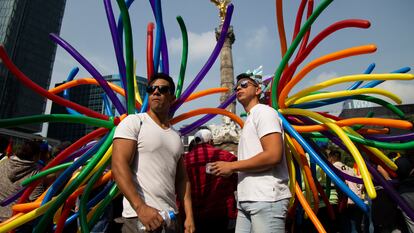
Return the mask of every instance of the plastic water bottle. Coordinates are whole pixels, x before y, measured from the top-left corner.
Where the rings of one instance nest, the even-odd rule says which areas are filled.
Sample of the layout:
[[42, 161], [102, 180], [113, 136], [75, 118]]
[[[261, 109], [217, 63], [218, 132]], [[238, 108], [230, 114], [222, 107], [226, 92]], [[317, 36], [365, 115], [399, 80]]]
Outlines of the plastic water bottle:
[[[170, 228], [174, 225], [176, 218], [174, 211], [171, 211], [163, 210], [158, 212], [160, 214], [164, 221], [164, 227]], [[139, 232], [146, 232], [146, 228], [138, 219], [138, 226]]]
[[212, 166], [211, 168], [212, 164], [213, 163], [207, 163], [206, 166], [206, 174], [212, 174], [212, 170], [211, 172]]

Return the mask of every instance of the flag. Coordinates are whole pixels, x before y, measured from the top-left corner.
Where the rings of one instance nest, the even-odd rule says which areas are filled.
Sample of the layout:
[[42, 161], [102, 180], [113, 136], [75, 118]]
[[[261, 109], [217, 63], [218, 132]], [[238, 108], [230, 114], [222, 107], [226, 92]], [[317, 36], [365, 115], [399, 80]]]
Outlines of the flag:
[[7, 157], [9, 158], [13, 152], [13, 141], [11, 137], [9, 140], [9, 143], [7, 147], [5, 152]]

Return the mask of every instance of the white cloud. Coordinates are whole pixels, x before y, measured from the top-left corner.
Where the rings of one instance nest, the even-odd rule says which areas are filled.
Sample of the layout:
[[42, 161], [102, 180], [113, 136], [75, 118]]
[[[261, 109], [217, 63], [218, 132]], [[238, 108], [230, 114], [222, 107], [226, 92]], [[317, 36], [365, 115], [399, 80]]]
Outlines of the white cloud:
[[338, 77], [338, 74], [336, 72], [332, 71], [327, 71], [329, 72], [323, 72], [316, 77], [317, 78], [312, 78], [311, 82], [312, 81], [313, 84], [314, 82], [314, 84], [329, 80], [329, 79], [333, 78]]
[[250, 36], [245, 43], [246, 48], [249, 49], [254, 50], [258, 50], [263, 48], [267, 46], [270, 41], [271, 41], [268, 28], [264, 26], [261, 27], [248, 33], [252, 36]]
[[[337, 73], [333, 71], [326, 71], [319, 74], [315, 77], [316, 74], [312, 73], [306, 75], [293, 89], [290, 93], [296, 93], [306, 88], [308, 88], [317, 84], [328, 80], [332, 78], [338, 77]], [[331, 87], [327, 89], [321, 89], [324, 90], [337, 90], [341, 88], [337, 86], [332, 87], [334, 88]]]
[[[84, 69], [82, 65], [77, 62], [71, 55], [65, 54], [66, 55], [56, 56], [52, 78], [52, 83], [65, 81], [67, 77], [72, 68], [79, 67], [80, 70], [76, 77], [78, 78], [91, 77], [91, 75]], [[104, 76], [110, 74], [117, 73], [118, 71], [116, 64], [116, 61], [109, 60], [99, 55], [91, 53], [88, 53], [86, 56], [84, 53], [84, 56], [98, 71], [100, 73]], [[63, 53], [67, 53], [64, 50]]]
[[[214, 31], [209, 31], [198, 34], [192, 32], [188, 32], [188, 43], [189, 47], [188, 52], [188, 60], [199, 60], [207, 58], [213, 50], [216, 43], [215, 35]], [[169, 52], [172, 54], [181, 56], [182, 50], [182, 37], [178, 38], [171, 38], [168, 43], [169, 47]]]
[[387, 90], [400, 97], [402, 101], [402, 104], [413, 104], [414, 102], [414, 96], [413, 92], [414, 88], [414, 83], [412, 80], [408, 81], [391, 80], [387, 81], [386, 81], [376, 87]]

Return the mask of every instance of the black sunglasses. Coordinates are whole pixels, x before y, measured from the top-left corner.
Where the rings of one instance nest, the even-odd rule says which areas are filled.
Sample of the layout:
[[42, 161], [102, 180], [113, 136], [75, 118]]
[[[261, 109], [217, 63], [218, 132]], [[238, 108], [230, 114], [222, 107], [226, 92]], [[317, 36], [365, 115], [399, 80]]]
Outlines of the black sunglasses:
[[253, 85], [253, 86], [257, 87], [257, 85], [252, 83], [253, 82], [249, 82], [249, 80], [244, 80], [242, 81], [236, 85], [233, 89], [235, 90], [233, 91], [237, 91], [237, 90], [239, 86], [243, 89], [247, 88], [249, 84]]
[[151, 86], [147, 86], [146, 88], [146, 92], [149, 94], [150, 94], [154, 93], [157, 88], [158, 90], [161, 94], [166, 94], [168, 92], [172, 93], [171, 92], [170, 88], [169, 86], [161, 85], [155, 85]]

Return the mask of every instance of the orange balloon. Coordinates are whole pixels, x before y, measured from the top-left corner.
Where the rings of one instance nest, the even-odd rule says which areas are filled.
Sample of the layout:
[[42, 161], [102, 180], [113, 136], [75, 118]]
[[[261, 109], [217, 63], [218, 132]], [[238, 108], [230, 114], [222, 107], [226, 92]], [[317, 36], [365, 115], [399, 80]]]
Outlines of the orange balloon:
[[[99, 85], [99, 84], [96, 79], [90, 78], [80, 78], [82, 79], [78, 79], [67, 82], [57, 87], [50, 89], [49, 92], [55, 94], [59, 93], [69, 88], [74, 87], [80, 85], [90, 84], [93, 85]], [[123, 96], [125, 96], [125, 92], [124, 89], [112, 83], [108, 82], [110, 88], [119, 94]], [[141, 104], [140, 103], [136, 101], [135, 105], [137, 109], [138, 108], [141, 108]]]
[[244, 124], [242, 119], [236, 115], [226, 110], [218, 108], [201, 108], [199, 109], [193, 110], [186, 113], [184, 113], [170, 120], [170, 124], [175, 124], [188, 118], [203, 114], [218, 114], [226, 116], [230, 118], [237, 123], [242, 128]]
[[295, 189], [296, 197], [297, 197], [307, 215], [308, 215], [315, 227], [318, 231], [320, 233], [326, 233], [326, 231], [319, 220], [314, 213], [304, 197], [301, 189], [297, 183], [296, 182]]
[[0, 227], [4, 225], [6, 225], [11, 222], [13, 221], [24, 214], [25, 213], [18, 213], [14, 215], [8, 219], [0, 223]]
[[227, 92], [229, 89], [225, 87], [218, 87], [216, 88], [212, 88], [200, 91], [192, 94], [187, 98], [185, 102], [188, 102], [201, 97], [212, 94], [223, 92]]
[[[351, 119], [347, 119], [336, 121], [336, 124], [341, 127], [345, 126], [358, 125], [356, 124], [371, 125], [376, 125], [396, 128], [403, 129], [412, 129], [413, 126], [412, 123], [404, 120], [389, 119], [375, 118], [349, 118]], [[311, 132], [318, 131], [329, 130], [329, 127], [324, 124], [319, 124], [321, 125], [294, 125], [293, 127], [299, 132]]]
[[346, 57], [362, 54], [376, 52], [376, 45], [365, 45], [363, 46], [358, 46], [338, 51], [326, 55], [316, 59], [312, 61], [308, 64], [294, 77], [286, 85], [282, 90], [280, 94], [278, 99], [278, 103], [280, 108], [286, 108], [285, 102], [286, 98], [291, 90], [299, 81], [303, 79], [303, 77], [315, 68], [326, 63]]
[[294, 145], [299, 155], [299, 158], [301, 161], [302, 166], [312, 192], [313, 197], [314, 201], [314, 210], [315, 214], [317, 214], [319, 206], [319, 204], [318, 191], [310, 169], [309, 164], [306, 157], [305, 152], [302, 147], [296, 140], [297, 139], [292, 138], [293, 145]]

